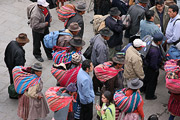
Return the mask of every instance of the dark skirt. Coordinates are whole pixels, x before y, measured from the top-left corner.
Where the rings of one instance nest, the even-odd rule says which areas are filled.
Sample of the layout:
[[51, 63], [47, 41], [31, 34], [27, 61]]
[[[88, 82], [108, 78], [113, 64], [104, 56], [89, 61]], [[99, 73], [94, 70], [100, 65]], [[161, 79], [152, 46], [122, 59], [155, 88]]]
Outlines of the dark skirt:
[[29, 98], [24, 94], [22, 95], [20, 95], [18, 101], [18, 112], [17, 113], [20, 118], [24, 119], [28, 119], [29, 111]]
[[172, 114], [176, 116], [180, 116], [180, 99], [175, 99], [174, 95], [171, 94], [170, 99], [169, 97], [168, 108], [169, 112], [173, 113]]

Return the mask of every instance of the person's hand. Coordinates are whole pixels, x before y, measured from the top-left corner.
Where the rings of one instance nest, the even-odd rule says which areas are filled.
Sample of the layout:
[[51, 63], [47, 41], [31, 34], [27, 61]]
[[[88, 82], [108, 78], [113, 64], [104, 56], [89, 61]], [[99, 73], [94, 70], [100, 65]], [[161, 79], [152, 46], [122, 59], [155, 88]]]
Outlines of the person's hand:
[[40, 99], [44, 96], [39, 95], [38, 98], [39, 99]]
[[45, 22], [46, 26], [48, 26], [50, 24], [47, 22]]
[[99, 112], [101, 109], [102, 108], [98, 105], [96, 105], [96, 108]]
[[101, 115], [105, 114], [105, 111], [103, 109], [101, 112]]
[[50, 19], [50, 22], [52, 22], [52, 16]]
[[160, 24], [155, 24], [160, 28], [161, 27]]

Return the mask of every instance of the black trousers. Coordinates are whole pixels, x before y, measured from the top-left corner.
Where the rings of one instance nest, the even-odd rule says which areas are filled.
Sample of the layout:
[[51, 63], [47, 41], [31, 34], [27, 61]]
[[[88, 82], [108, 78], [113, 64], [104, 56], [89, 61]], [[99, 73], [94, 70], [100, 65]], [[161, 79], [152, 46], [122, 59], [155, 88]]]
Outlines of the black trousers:
[[80, 118], [80, 120], [92, 120], [93, 116], [93, 102], [92, 102], [88, 104], [81, 104]]
[[95, 74], [93, 76], [93, 84], [94, 92], [97, 92], [98, 91], [98, 87], [100, 87], [100, 91], [103, 85], [103, 83], [98, 80]]
[[148, 68], [144, 68], [145, 76], [144, 80], [143, 81], [144, 84], [142, 88], [141, 89], [142, 92], [145, 92], [146, 96], [145, 94], [145, 98], [150, 99], [148, 98], [152, 98], [155, 94], [155, 92], [157, 84], [159, 74], [159, 70], [156, 71], [152, 69], [147, 67]]
[[13, 80], [12, 69], [10, 68], [8, 68], [9, 73], [10, 77], [10, 84], [13, 84]]
[[40, 46], [41, 48], [41, 41], [43, 46], [43, 47], [45, 51], [46, 55], [48, 58], [52, 58], [52, 54], [50, 53], [52, 53], [52, 49], [46, 48], [44, 44], [43, 39], [46, 34], [49, 34], [49, 29], [47, 28], [44, 33], [44, 34], [36, 32], [32, 30], [33, 40], [33, 55], [36, 57], [41, 57], [41, 51]]

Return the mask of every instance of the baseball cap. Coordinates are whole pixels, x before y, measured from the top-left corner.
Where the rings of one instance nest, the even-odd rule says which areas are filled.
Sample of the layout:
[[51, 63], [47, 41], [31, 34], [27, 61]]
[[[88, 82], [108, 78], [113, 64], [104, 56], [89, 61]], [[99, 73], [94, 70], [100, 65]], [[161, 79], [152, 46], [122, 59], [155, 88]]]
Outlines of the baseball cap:
[[140, 39], [135, 39], [133, 42], [134, 47], [145, 47], [146, 45], [147, 44]]
[[37, 3], [39, 5], [43, 5], [41, 6], [46, 7], [50, 4], [45, 0], [38, 0]]

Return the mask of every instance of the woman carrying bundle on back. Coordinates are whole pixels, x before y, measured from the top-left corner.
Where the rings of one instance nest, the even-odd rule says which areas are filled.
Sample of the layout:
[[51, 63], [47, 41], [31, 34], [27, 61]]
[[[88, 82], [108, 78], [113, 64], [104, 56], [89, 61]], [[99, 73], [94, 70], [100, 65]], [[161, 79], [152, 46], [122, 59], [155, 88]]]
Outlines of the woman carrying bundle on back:
[[17, 93], [22, 94], [19, 98], [18, 109], [18, 116], [23, 119], [25, 120], [29, 119], [33, 119], [33, 120], [41, 118], [45, 118], [49, 112], [48, 106], [45, 99], [44, 95], [42, 93], [43, 83], [40, 77], [41, 77], [42, 71], [42, 64], [38, 63], [36, 63], [30, 67], [16, 66], [13, 70], [13, 76], [15, 89]]
[[[127, 86], [129, 87], [127, 88], [125, 88], [121, 90], [116, 91], [116, 93], [114, 95], [114, 100], [116, 105], [122, 113], [120, 113], [119, 118], [123, 118], [123, 120], [144, 120], [143, 104], [144, 104], [142, 97], [141, 97], [139, 89], [143, 86], [143, 82], [138, 79], [140, 78], [135, 78], [137, 79], [132, 79], [132, 80], [128, 82]], [[125, 113], [125, 116], [122, 115]]]

